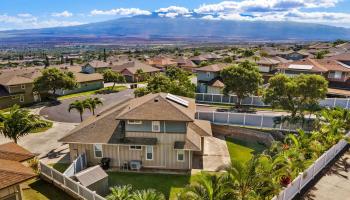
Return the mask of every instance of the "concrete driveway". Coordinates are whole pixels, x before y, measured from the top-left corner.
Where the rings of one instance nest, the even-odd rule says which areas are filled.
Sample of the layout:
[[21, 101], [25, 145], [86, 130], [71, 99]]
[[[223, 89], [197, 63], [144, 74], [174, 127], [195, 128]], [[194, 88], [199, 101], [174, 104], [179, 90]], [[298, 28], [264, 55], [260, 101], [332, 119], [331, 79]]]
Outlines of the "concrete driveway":
[[[44, 156], [49, 152], [52, 150], [56, 150], [56, 149], [61, 147], [62, 143], [58, 142], [57, 140], [61, 138], [74, 128], [77, 124], [73, 123], [69, 123], [53, 122], [53, 127], [45, 132], [29, 134], [19, 139], [18, 144], [22, 146], [32, 152], [39, 155], [39, 159], [40, 158]], [[0, 144], [10, 142], [11, 140], [4, 138], [1, 134], [0, 136]]]
[[212, 136], [214, 137], [206, 137], [204, 141], [204, 145], [203, 166], [203, 170], [208, 171], [216, 171], [221, 168], [220, 167], [231, 164], [230, 163], [230, 157], [226, 142], [224, 137], [220, 136], [216, 137]]
[[[40, 115], [47, 119], [54, 121], [60, 122], [79, 123], [80, 123], [80, 117], [79, 113], [75, 110], [68, 112], [69, 104], [75, 101], [76, 100], [80, 100], [88, 98], [86, 97], [79, 97], [75, 98], [63, 100], [59, 103], [60, 104], [48, 106], [40, 110]], [[113, 105], [132, 98], [134, 97], [133, 92], [133, 90], [129, 89], [116, 93], [106, 94], [91, 95], [92, 98], [97, 97], [101, 99], [103, 103], [103, 106], [99, 106], [95, 112], [96, 113], [97, 113], [108, 108]], [[88, 118], [86, 117], [91, 116], [90, 110], [85, 110], [84, 114], [83, 115], [83, 119]]]

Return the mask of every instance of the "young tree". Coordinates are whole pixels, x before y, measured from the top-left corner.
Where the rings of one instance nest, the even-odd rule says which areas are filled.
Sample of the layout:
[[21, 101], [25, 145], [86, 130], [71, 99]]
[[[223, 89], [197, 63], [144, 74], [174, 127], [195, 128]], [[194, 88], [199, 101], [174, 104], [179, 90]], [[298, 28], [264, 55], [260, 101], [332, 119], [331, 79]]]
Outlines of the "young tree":
[[223, 91], [225, 95], [232, 93], [237, 94], [237, 100], [236, 105], [238, 109], [241, 105], [242, 99], [250, 95], [256, 94], [259, 89], [259, 85], [261, 85], [263, 81], [262, 77], [257, 67], [252, 63], [246, 60], [245, 62], [225, 68], [221, 72], [221, 76], [223, 80], [225, 86]]
[[114, 88], [116, 83], [125, 83], [125, 79], [124, 76], [119, 73], [113, 71], [109, 69], [103, 72], [104, 81], [107, 82], [113, 82], [112, 91]]
[[16, 143], [20, 137], [22, 137], [28, 134], [35, 129], [38, 128], [46, 126], [47, 124], [45, 121], [41, 120], [39, 115], [30, 114], [30, 112], [29, 111], [25, 109], [21, 109], [18, 105], [15, 105], [11, 107], [9, 112], [4, 113], [0, 113], [0, 134], [3, 134], [6, 138], [10, 138], [11, 139]]
[[324, 99], [326, 96], [328, 84], [324, 77], [317, 75], [304, 75], [304, 74], [294, 77], [288, 77], [283, 74], [279, 74], [272, 77], [269, 81], [269, 85], [264, 95], [264, 103], [269, 104], [274, 108], [281, 108], [287, 110], [291, 112], [291, 119], [296, 118], [298, 114], [302, 117], [304, 117], [304, 111], [310, 109], [315, 106], [309, 106], [312, 105], [318, 105], [319, 100]]
[[140, 82], [138, 81], [143, 80], [145, 79], [145, 75], [146, 75], [142, 69], [137, 69], [135, 74], [136, 78], [136, 82]]
[[85, 101], [82, 101], [76, 100], [70, 104], [68, 110], [70, 113], [72, 109], [73, 109], [79, 112], [80, 116], [81, 123], [83, 120], [83, 114], [85, 110], [86, 107], [88, 107]]
[[58, 88], [59, 89], [64, 89], [68, 90], [73, 89], [75, 88], [77, 84], [74, 77], [73, 73], [63, 72], [60, 70], [56, 68], [47, 68], [49, 69], [44, 69], [41, 76], [36, 79], [34, 83], [34, 90], [40, 92], [47, 92], [52, 91], [52, 94], [55, 95]]
[[49, 67], [50, 63], [49, 58], [46, 54], [45, 56], [45, 61], [44, 62], [45, 68]]
[[103, 103], [100, 98], [96, 97], [94, 98], [89, 98], [85, 100], [84, 99], [84, 103], [87, 109], [89, 109], [93, 114], [94, 115], [95, 115], [95, 111], [97, 107], [97, 106], [102, 105], [103, 105]]

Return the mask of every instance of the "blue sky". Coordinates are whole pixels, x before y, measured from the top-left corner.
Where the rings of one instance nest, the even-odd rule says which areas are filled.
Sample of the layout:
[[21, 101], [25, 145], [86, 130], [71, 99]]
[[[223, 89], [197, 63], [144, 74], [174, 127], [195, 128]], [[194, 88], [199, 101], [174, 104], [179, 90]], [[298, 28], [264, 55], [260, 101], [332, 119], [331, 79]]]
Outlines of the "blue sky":
[[138, 15], [148, 15], [153, 12], [157, 13], [160, 17], [201, 17], [207, 20], [245, 20], [250, 21], [254, 20], [275, 21], [294, 21], [325, 24], [344, 27], [350, 27], [350, 0], [234, 0], [230, 1], [214, 0], [107, 0], [2, 0], [0, 8], [0, 30], [35, 28], [75, 25], [112, 19], [122, 17], [128, 17]]

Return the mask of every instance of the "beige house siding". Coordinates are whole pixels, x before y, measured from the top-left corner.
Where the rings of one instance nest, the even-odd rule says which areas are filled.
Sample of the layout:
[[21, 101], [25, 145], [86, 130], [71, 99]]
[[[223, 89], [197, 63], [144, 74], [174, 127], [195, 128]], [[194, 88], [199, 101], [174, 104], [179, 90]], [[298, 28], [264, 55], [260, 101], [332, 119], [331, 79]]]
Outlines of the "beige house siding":
[[[153, 147], [153, 160], [146, 160], [146, 147], [143, 145], [141, 150], [131, 150], [128, 146], [124, 145], [104, 144], [103, 147], [103, 157], [107, 157], [111, 158], [111, 163], [110, 163], [112, 167], [118, 167], [122, 166], [124, 162], [127, 162], [131, 160], [141, 160], [144, 167], [153, 168], [176, 169], [190, 169], [192, 164], [192, 152], [185, 150], [184, 161], [177, 161], [177, 152], [174, 148], [174, 143], [165, 143], [163, 144], [159, 143]], [[70, 144], [70, 154], [71, 160], [74, 160], [78, 154], [86, 153], [88, 162], [91, 165], [95, 165], [100, 163], [100, 158], [95, 158], [93, 148], [93, 144]], [[182, 134], [173, 134], [176, 135], [184, 135]], [[176, 138], [177, 136], [173, 136]]]
[[[33, 90], [34, 85], [30, 83], [31, 84], [24, 84], [24, 88], [21, 87], [21, 83], [20, 85], [7, 86], [6, 89], [9, 91], [10, 95], [11, 96], [6, 96], [0, 97], [0, 109], [6, 108], [11, 106], [15, 104], [21, 105], [25, 105], [33, 103], [37, 101], [40, 101], [40, 97], [38, 94], [37, 98], [34, 97]], [[23, 98], [23, 102], [21, 102], [21, 98]]]
[[13, 185], [15, 186], [10, 186], [6, 188], [0, 190], [0, 200], [17, 200], [21, 200], [22, 198], [22, 193], [20, 185]]

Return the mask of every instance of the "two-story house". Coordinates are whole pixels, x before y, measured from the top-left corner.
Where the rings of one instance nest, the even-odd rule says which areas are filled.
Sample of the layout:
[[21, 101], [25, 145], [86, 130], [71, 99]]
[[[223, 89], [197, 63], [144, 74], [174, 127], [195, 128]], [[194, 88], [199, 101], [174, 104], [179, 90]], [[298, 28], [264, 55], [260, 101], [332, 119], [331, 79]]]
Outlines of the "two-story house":
[[41, 101], [40, 95], [37, 93], [33, 91], [34, 84], [34, 80], [15, 73], [8, 73], [4, 74], [0, 74], [0, 109], [6, 108], [11, 106], [15, 104], [21, 105], [25, 105]]
[[219, 63], [221, 64], [215, 64], [199, 68], [196, 69], [197, 73], [197, 92], [202, 93], [213, 93], [218, 94], [222, 93], [222, 88], [223, 90], [224, 85], [220, 76], [220, 74], [221, 70], [227, 66], [227, 64]]
[[110, 158], [110, 166], [118, 168], [133, 165], [143, 166], [143, 168], [170, 169], [188, 170], [192, 168], [193, 164], [193, 158], [196, 156], [202, 156], [204, 141], [204, 137], [211, 137], [211, 126], [209, 122], [195, 119], [196, 106], [193, 99], [186, 98], [164, 93], [148, 94], [148, 95], [127, 101], [97, 115], [89, 118], [84, 121], [66, 136], [58, 141], [69, 144], [70, 156], [72, 161], [80, 154], [86, 154], [88, 163], [91, 165], [99, 164], [102, 158]]

